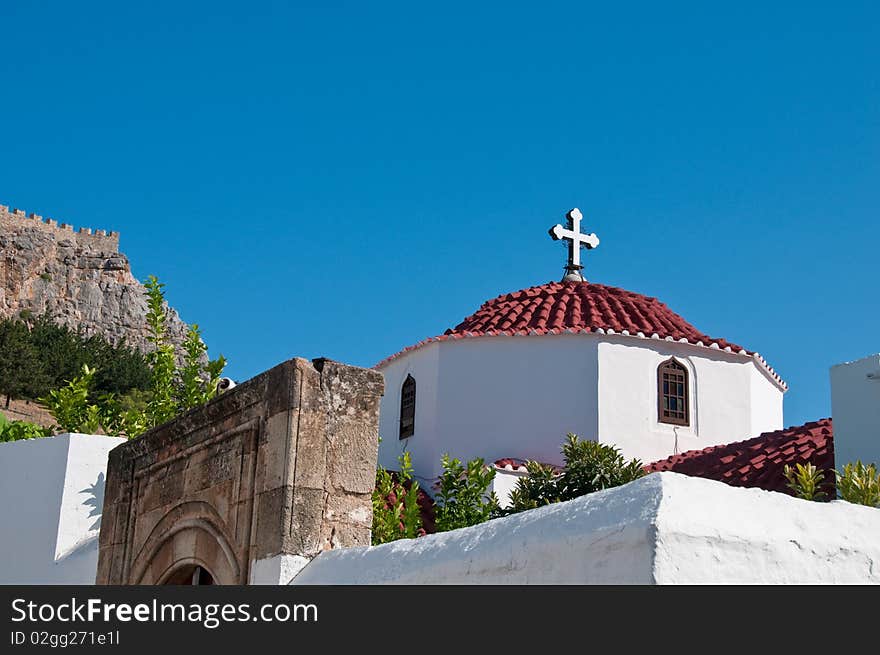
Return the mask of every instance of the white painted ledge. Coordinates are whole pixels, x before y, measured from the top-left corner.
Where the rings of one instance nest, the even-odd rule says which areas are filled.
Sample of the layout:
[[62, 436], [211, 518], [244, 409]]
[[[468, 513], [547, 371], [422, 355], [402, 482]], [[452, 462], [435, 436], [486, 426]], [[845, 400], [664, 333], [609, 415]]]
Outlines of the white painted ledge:
[[830, 503], [814, 503], [763, 490], [736, 488], [713, 481], [666, 472], [653, 474], [627, 485], [465, 529], [372, 547], [332, 550], [321, 554], [299, 573], [290, 584], [767, 584], [880, 583], [880, 510], [837, 501]]

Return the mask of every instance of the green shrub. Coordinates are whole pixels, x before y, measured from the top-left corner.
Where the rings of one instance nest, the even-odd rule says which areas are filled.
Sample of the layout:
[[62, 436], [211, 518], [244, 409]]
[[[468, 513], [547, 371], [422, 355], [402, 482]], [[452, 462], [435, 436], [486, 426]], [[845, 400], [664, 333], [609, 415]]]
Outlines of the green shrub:
[[875, 464], [865, 465], [860, 461], [853, 463], [846, 464], [842, 472], [834, 471], [839, 495], [843, 500], [853, 503], [865, 505], [872, 507], [880, 507], [880, 478]]
[[820, 488], [824, 478], [824, 472], [816, 467], [811, 463], [803, 464], [797, 463], [794, 468], [788, 465], [784, 465], [783, 472], [787, 482], [787, 487], [795, 492], [796, 497], [806, 500], [813, 501], [823, 500], [826, 495]]
[[418, 504], [419, 484], [412, 477], [411, 457], [409, 452], [405, 452], [399, 458], [400, 469], [395, 475], [380, 466], [377, 471], [376, 484], [372, 495], [373, 517], [371, 544], [376, 545], [400, 539], [418, 537], [422, 529], [421, 513]]
[[499, 510], [498, 500], [494, 492], [488, 494], [488, 489], [494, 479], [496, 473], [494, 468], [486, 466], [484, 460], [480, 458], [471, 459], [465, 466], [460, 460], [451, 458], [445, 453], [442, 458], [443, 472], [440, 477], [439, 488], [436, 498], [436, 527], [438, 532], [446, 531], [479, 524], [495, 516]]
[[206, 402], [216, 395], [219, 380], [227, 360], [221, 356], [215, 360], [207, 360], [207, 348], [202, 340], [198, 325], [191, 326], [184, 343], [183, 365], [179, 367], [174, 347], [168, 340], [167, 311], [162, 285], [153, 275], [146, 282], [148, 307], [147, 322], [150, 340], [155, 349], [147, 355], [150, 374], [148, 391], [120, 396], [112, 392], [101, 393], [93, 403], [94, 383], [100, 372], [84, 363], [81, 374], [66, 382], [65, 386], [52, 391], [41, 400], [45, 402], [63, 431], [94, 433], [101, 431], [111, 435], [133, 438], [151, 428], [171, 420], [181, 413]]
[[81, 375], [76, 377], [61, 388], [50, 391], [48, 395], [39, 400], [47, 406], [56, 421], [56, 431], [93, 434], [101, 430], [101, 410], [97, 405], [89, 403], [89, 392], [96, 371], [84, 363]]
[[518, 480], [510, 498], [510, 506], [504, 513], [514, 513], [557, 502], [566, 501], [596, 491], [626, 484], [645, 475], [642, 463], [637, 459], [626, 461], [617, 448], [594, 441], [583, 441], [576, 435], [569, 433], [562, 448], [565, 465], [563, 472], [558, 472], [552, 467], [531, 461], [526, 463], [529, 475]]
[[9, 421], [4, 415], [0, 414], [0, 442], [9, 442], [51, 436], [53, 430], [24, 421]]

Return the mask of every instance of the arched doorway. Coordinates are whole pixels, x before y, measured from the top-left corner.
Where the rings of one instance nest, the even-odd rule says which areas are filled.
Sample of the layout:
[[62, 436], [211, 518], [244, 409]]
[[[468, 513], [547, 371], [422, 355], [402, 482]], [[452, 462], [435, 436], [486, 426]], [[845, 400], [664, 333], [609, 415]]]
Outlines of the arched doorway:
[[158, 521], [131, 565], [128, 584], [157, 585], [226, 585], [246, 583], [246, 575], [214, 509], [208, 504], [201, 502], [188, 502], [177, 506]]
[[194, 586], [215, 585], [214, 576], [203, 566], [196, 564], [192, 564], [183, 566], [173, 571], [165, 580], [162, 585], [185, 585]]

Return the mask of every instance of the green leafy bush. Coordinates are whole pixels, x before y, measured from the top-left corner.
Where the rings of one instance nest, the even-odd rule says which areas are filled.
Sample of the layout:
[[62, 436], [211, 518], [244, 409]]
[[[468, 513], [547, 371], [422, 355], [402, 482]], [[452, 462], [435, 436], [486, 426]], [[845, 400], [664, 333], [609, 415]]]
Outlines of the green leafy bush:
[[505, 513], [514, 513], [557, 502], [566, 501], [596, 491], [626, 484], [645, 475], [642, 463], [637, 459], [626, 461], [617, 448], [594, 441], [583, 441], [576, 435], [569, 433], [562, 448], [565, 465], [563, 471], [558, 472], [552, 467], [531, 461], [525, 464], [530, 475], [518, 480], [510, 498], [511, 503]]
[[853, 463], [846, 464], [842, 472], [834, 471], [839, 494], [842, 499], [849, 502], [874, 507], [880, 507], [880, 475], [875, 464], [865, 465], [860, 461]]
[[436, 527], [439, 532], [480, 524], [498, 514], [499, 510], [498, 500], [494, 492], [488, 494], [488, 489], [494, 479], [496, 473], [494, 468], [486, 466], [482, 458], [471, 459], [466, 465], [457, 459], [450, 458], [448, 454], [444, 454], [442, 458], [443, 472], [438, 483], [438, 492], [436, 496]]
[[24, 421], [9, 421], [4, 415], [0, 414], [0, 442], [9, 442], [51, 436], [53, 430]]
[[405, 452], [399, 458], [400, 469], [395, 475], [380, 466], [377, 471], [376, 484], [372, 496], [373, 516], [371, 544], [376, 545], [400, 539], [417, 537], [422, 531], [422, 522], [420, 509], [418, 504], [419, 484], [412, 477], [411, 457], [409, 452]]
[[794, 491], [797, 497], [805, 500], [814, 501], [824, 500], [826, 493], [820, 489], [824, 478], [824, 472], [816, 467], [811, 463], [803, 464], [797, 463], [794, 468], [788, 465], [784, 466], [783, 472], [787, 482], [787, 487]]
[[108, 434], [133, 438], [151, 428], [171, 420], [181, 413], [206, 402], [216, 395], [220, 377], [227, 361], [221, 356], [215, 360], [207, 360], [207, 348], [202, 340], [198, 325], [191, 326], [184, 343], [183, 365], [178, 366], [175, 349], [168, 340], [167, 311], [162, 284], [153, 275], [146, 282], [148, 306], [147, 323], [150, 340], [155, 349], [146, 356], [150, 372], [149, 389], [145, 392], [119, 396], [114, 393], [103, 393], [92, 403], [93, 387], [98, 371], [84, 363], [81, 374], [66, 382], [65, 386], [52, 391], [43, 399], [63, 431], [95, 433], [102, 431]]
[[92, 434], [100, 431], [102, 426], [101, 415], [101, 410], [98, 406], [89, 402], [89, 392], [96, 370], [84, 364], [81, 375], [76, 377], [61, 388], [50, 391], [48, 395], [39, 400], [47, 406], [56, 421], [56, 431]]

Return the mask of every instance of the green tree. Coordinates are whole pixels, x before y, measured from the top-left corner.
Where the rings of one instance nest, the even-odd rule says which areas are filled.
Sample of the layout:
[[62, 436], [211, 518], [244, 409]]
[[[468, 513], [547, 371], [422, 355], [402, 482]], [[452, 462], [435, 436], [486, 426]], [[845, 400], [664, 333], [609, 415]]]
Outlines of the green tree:
[[101, 430], [102, 426], [101, 415], [101, 410], [97, 405], [89, 403], [88, 398], [95, 371], [87, 365], [83, 365], [82, 374], [67, 382], [66, 386], [50, 391], [46, 397], [40, 399], [50, 410], [57, 423], [56, 429], [62, 432], [69, 432], [93, 434]]
[[419, 486], [417, 481], [413, 479], [410, 452], [404, 452], [399, 458], [400, 471], [393, 473], [381, 467], [377, 469], [376, 483], [372, 496], [373, 515], [371, 543], [376, 545], [400, 539], [417, 537], [422, 531], [421, 511], [418, 504]]
[[201, 332], [198, 324], [193, 323], [189, 328], [183, 345], [184, 355], [184, 363], [178, 374], [179, 379], [177, 396], [180, 412], [203, 404], [215, 396], [222, 372], [226, 364], [226, 359], [221, 355], [217, 360], [207, 360], [207, 347], [201, 337]]
[[176, 416], [178, 407], [175, 397], [175, 378], [177, 370], [174, 346], [168, 341], [167, 321], [168, 317], [163, 289], [166, 286], [151, 274], [145, 283], [148, 309], [147, 317], [148, 339], [155, 349], [146, 355], [151, 371], [151, 396], [147, 404], [146, 417], [150, 427], [164, 423]]
[[441, 532], [474, 525], [487, 521], [499, 511], [498, 500], [494, 492], [487, 492], [496, 474], [494, 468], [487, 466], [482, 458], [475, 458], [465, 464], [445, 453], [442, 457], [443, 472], [438, 482], [439, 488], [436, 498], [436, 531]]
[[54, 322], [47, 315], [35, 316], [26, 313], [18, 322], [27, 328], [29, 341], [35, 350], [43, 375], [36, 380], [26, 397], [36, 399], [59, 387], [78, 376], [85, 364], [97, 370], [91, 386], [91, 399], [94, 403], [104, 393], [126, 394], [133, 389], [146, 390], [150, 383], [150, 369], [143, 354], [123, 343], [113, 345], [100, 335], [85, 336], [80, 332]]
[[61, 429], [72, 431], [104, 431], [112, 435], [133, 438], [151, 428], [171, 420], [184, 411], [204, 403], [216, 396], [219, 379], [227, 360], [222, 355], [216, 360], [207, 360], [207, 350], [197, 325], [190, 328], [184, 344], [183, 365], [178, 367], [176, 351], [168, 338], [167, 311], [162, 284], [153, 275], [146, 281], [148, 312], [147, 316], [148, 338], [155, 348], [146, 357], [150, 370], [150, 384], [147, 393], [121, 395], [111, 392], [95, 394], [94, 385], [98, 371], [84, 364], [83, 372], [69, 381], [60, 389], [52, 391], [45, 399]]
[[638, 459], [626, 460], [617, 448], [594, 441], [582, 440], [576, 435], [569, 433], [562, 447], [562, 452], [565, 463], [564, 469], [559, 473], [552, 467], [531, 461], [526, 464], [529, 476], [518, 479], [516, 488], [511, 493], [510, 504], [505, 513], [513, 513], [557, 502], [566, 501], [596, 491], [623, 485], [645, 475], [642, 463]]
[[11, 399], [29, 397], [44, 384], [46, 375], [38, 357], [38, 353], [31, 342], [29, 330], [24, 323], [14, 320], [5, 320], [0, 323], [0, 393], [5, 394], [5, 408], [9, 408]]

